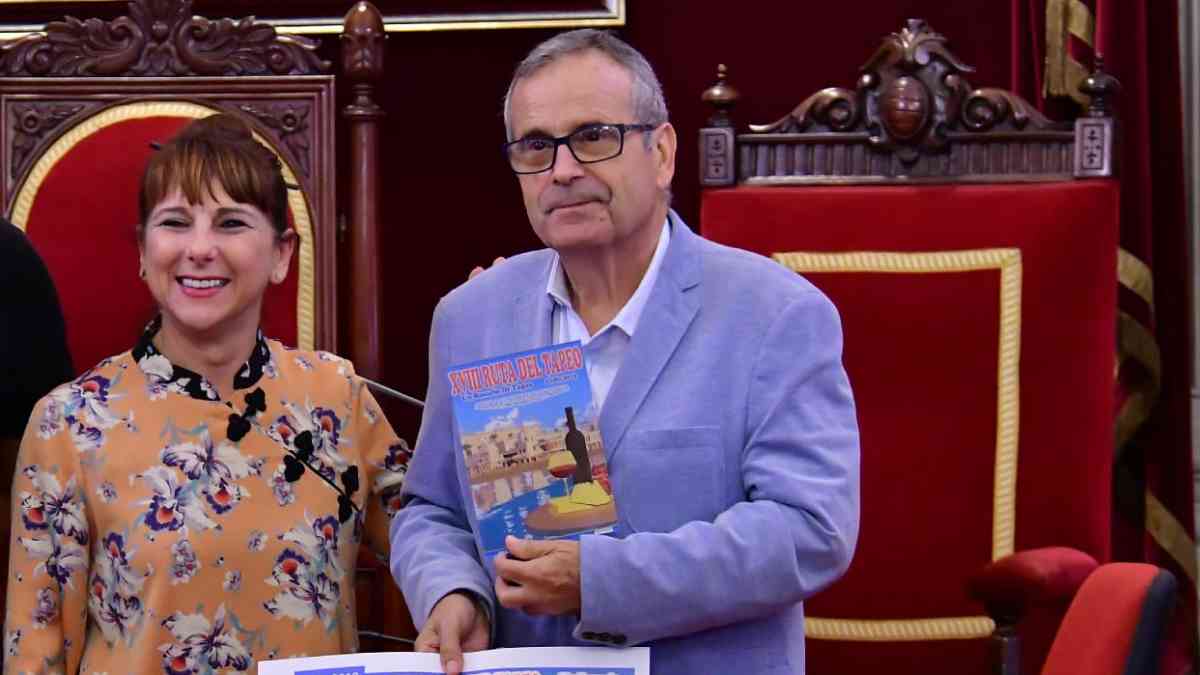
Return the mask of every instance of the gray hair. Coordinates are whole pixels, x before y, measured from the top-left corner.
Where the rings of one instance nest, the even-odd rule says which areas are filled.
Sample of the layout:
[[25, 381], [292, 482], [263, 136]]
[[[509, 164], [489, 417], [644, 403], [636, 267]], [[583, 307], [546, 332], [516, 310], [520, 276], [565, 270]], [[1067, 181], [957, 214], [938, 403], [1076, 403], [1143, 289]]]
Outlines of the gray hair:
[[[580, 29], [556, 35], [536, 46], [516, 68], [504, 99], [503, 115], [507, 139], [513, 140], [511, 121], [511, 98], [517, 83], [564, 56], [592, 50], [602, 53], [627, 70], [632, 76], [632, 105], [635, 123], [644, 123], [658, 126], [668, 121], [668, 111], [660, 82], [645, 57], [630, 45], [609, 32], [592, 29]], [[647, 134], [647, 144], [650, 138]]]

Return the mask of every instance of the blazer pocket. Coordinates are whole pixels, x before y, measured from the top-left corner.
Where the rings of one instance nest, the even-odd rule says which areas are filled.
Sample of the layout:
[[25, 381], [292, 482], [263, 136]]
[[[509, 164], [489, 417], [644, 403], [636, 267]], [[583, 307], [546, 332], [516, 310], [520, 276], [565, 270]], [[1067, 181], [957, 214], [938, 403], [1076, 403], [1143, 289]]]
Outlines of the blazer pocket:
[[725, 466], [719, 426], [705, 426], [628, 432], [622, 442], [620, 452], [615, 454], [612, 479], [618, 513], [634, 532], [669, 532], [691, 521], [712, 521], [724, 508], [721, 492]]

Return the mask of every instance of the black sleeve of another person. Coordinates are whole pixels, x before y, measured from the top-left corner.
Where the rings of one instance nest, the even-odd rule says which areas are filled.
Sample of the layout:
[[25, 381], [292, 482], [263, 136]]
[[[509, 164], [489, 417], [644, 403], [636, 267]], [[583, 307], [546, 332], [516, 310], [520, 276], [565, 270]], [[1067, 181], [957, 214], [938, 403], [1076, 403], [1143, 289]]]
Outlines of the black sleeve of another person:
[[65, 322], [54, 285], [46, 267], [22, 231], [0, 217], [0, 438], [20, 438], [37, 401], [56, 386], [69, 380], [74, 376], [66, 341]]

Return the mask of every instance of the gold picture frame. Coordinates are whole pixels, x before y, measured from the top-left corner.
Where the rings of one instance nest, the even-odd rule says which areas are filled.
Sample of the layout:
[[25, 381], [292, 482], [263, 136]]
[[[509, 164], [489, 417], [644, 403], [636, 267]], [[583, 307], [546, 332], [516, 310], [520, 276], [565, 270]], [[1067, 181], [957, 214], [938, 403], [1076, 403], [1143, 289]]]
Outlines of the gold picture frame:
[[[626, 24], [626, 0], [564, 0], [535, 2], [524, 0], [508, 0], [504, 2], [478, 2], [475, 9], [452, 9], [451, 5], [463, 5], [449, 0], [425, 2], [426, 12], [402, 11], [411, 4], [400, 0], [373, 0], [382, 13], [387, 33], [511, 29], [551, 29], [620, 27]], [[297, 15], [274, 15], [268, 6], [257, 12], [243, 2], [212, 0], [196, 0], [194, 7], [197, 14], [214, 18], [252, 14], [283, 32], [295, 34], [337, 34], [341, 32], [344, 14], [353, 3], [349, 0], [313, 0], [299, 5]], [[123, 13], [124, 0], [0, 0], [0, 39], [12, 39], [40, 31], [47, 21], [62, 19], [63, 15], [90, 16], [104, 13], [104, 18], [113, 18]], [[104, 9], [95, 12], [78, 9], [92, 6]]]

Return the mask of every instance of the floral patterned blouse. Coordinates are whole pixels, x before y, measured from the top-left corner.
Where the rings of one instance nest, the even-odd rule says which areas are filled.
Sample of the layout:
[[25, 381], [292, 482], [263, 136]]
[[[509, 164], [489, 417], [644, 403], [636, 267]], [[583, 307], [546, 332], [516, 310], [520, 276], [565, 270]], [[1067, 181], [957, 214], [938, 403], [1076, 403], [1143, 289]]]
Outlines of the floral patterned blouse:
[[361, 539], [386, 557], [388, 520], [397, 505], [409, 455], [349, 362], [327, 353], [292, 351], [259, 335], [254, 353], [235, 378], [235, 390], [226, 401], [198, 374], [170, 363], [150, 342], [160, 325], [155, 321], [132, 351], [107, 359], [75, 381], [62, 385], [38, 402], [22, 441], [13, 488], [13, 522], [4, 641], [4, 673], [252, 673], [258, 660], [354, 651], [357, 647], [353, 574]]

